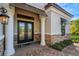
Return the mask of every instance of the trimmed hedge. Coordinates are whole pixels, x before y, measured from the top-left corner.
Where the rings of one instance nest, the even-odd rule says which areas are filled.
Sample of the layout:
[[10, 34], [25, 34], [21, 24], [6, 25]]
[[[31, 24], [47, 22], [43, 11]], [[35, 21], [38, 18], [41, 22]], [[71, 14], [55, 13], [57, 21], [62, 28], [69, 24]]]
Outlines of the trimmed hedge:
[[61, 51], [66, 47], [72, 44], [73, 43], [72, 40], [65, 40], [63, 41], [62, 41], [58, 43], [53, 44], [51, 47], [57, 50]]
[[79, 38], [75, 39], [76, 38], [72, 39], [72, 42], [75, 43], [79, 43]]

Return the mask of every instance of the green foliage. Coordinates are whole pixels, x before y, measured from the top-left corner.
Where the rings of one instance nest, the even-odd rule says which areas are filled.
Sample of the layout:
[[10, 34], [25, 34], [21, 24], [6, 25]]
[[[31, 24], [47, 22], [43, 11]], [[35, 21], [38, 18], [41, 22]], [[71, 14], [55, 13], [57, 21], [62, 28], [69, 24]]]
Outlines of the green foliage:
[[72, 44], [73, 43], [72, 40], [65, 40], [63, 41], [62, 41], [58, 43], [53, 44], [51, 47], [57, 50], [61, 51], [66, 47]]
[[78, 38], [79, 40], [79, 35], [73, 34], [71, 34], [70, 37], [72, 39], [77, 39]]
[[75, 43], [79, 43], [79, 39], [78, 38], [76, 39], [72, 39], [72, 42]]
[[75, 29], [76, 27], [77, 29], [74, 34], [79, 34], [79, 19], [75, 19], [77, 20], [74, 20], [70, 22], [71, 26], [74, 25], [75, 25]]
[[79, 35], [75, 34], [71, 34], [70, 37], [71, 38], [73, 43], [79, 43]]
[[62, 51], [62, 49], [65, 47], [63, 47], [58, 43], [55, 44], [51, 46], [51, 47], [57, 50]]
[[70, 27], [70, 31], [73, 35], [77, 30], [77, 29], [75, 25], [73, 23]]

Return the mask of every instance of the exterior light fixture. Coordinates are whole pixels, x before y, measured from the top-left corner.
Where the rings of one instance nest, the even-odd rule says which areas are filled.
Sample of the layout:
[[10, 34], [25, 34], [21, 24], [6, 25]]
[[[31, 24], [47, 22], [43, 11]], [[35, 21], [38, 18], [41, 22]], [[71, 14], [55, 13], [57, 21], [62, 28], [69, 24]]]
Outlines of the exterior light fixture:
[[7, 13], [7, 10], [3, 7], [1, 7], [0, 10], [1, 14], [0, 15], [0, 22], [3, 24], [8, 24], [8, 20], [9, 16], [5, 13]]
[[1, 7], [0, 10], [0, 21], [2, 25], [3, 23], [3, 30], [4, 40], [3, 45], [4, 45], [3, 49], [4, 49], [3, 54], [4, 56], [5, 46], [6, 37], [5, 32], [5, 25], [8, 24], [8, 20], [9, 16], [5, 13], [7, 13], [7, 9], [6, 9], [3, 7]]

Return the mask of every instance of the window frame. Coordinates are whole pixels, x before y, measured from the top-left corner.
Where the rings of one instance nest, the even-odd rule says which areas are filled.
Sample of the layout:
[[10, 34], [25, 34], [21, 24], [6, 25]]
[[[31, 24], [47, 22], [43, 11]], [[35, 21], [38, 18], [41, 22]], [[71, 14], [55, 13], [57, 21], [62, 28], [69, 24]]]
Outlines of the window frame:
[[[60, 17], [61, 21], [61, 35], [64, 36], [65, 34], [65, 27], [66, 23], [65, 20], [67, 19], [61, 18]], [[64, 24], [64, 25], [63, 26], [63, 24]]]

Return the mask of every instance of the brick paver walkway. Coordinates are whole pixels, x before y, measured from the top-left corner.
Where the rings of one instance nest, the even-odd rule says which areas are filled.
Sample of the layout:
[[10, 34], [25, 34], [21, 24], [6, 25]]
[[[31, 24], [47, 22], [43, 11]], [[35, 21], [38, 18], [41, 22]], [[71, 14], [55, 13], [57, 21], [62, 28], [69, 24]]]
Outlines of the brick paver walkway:
[[75, 49], [76, 48], [72, 45], [67, 47], [62, 51], [58, 51], [54, 49], [50, 48], [47, 46], [42, 46], [38, 44], [34, 44], [30, 45], [27, 45], [24, 47], [17, 49], [15, 54], [13, 55], [16, 56], [77, 56], [78, 55], [79, 57], [79, 51]]
[[65, 56], [79, 56], [79, 49], [75, 49], [77, 48], [73, 45], [71, 45], [67, 47], [62, 51]]

